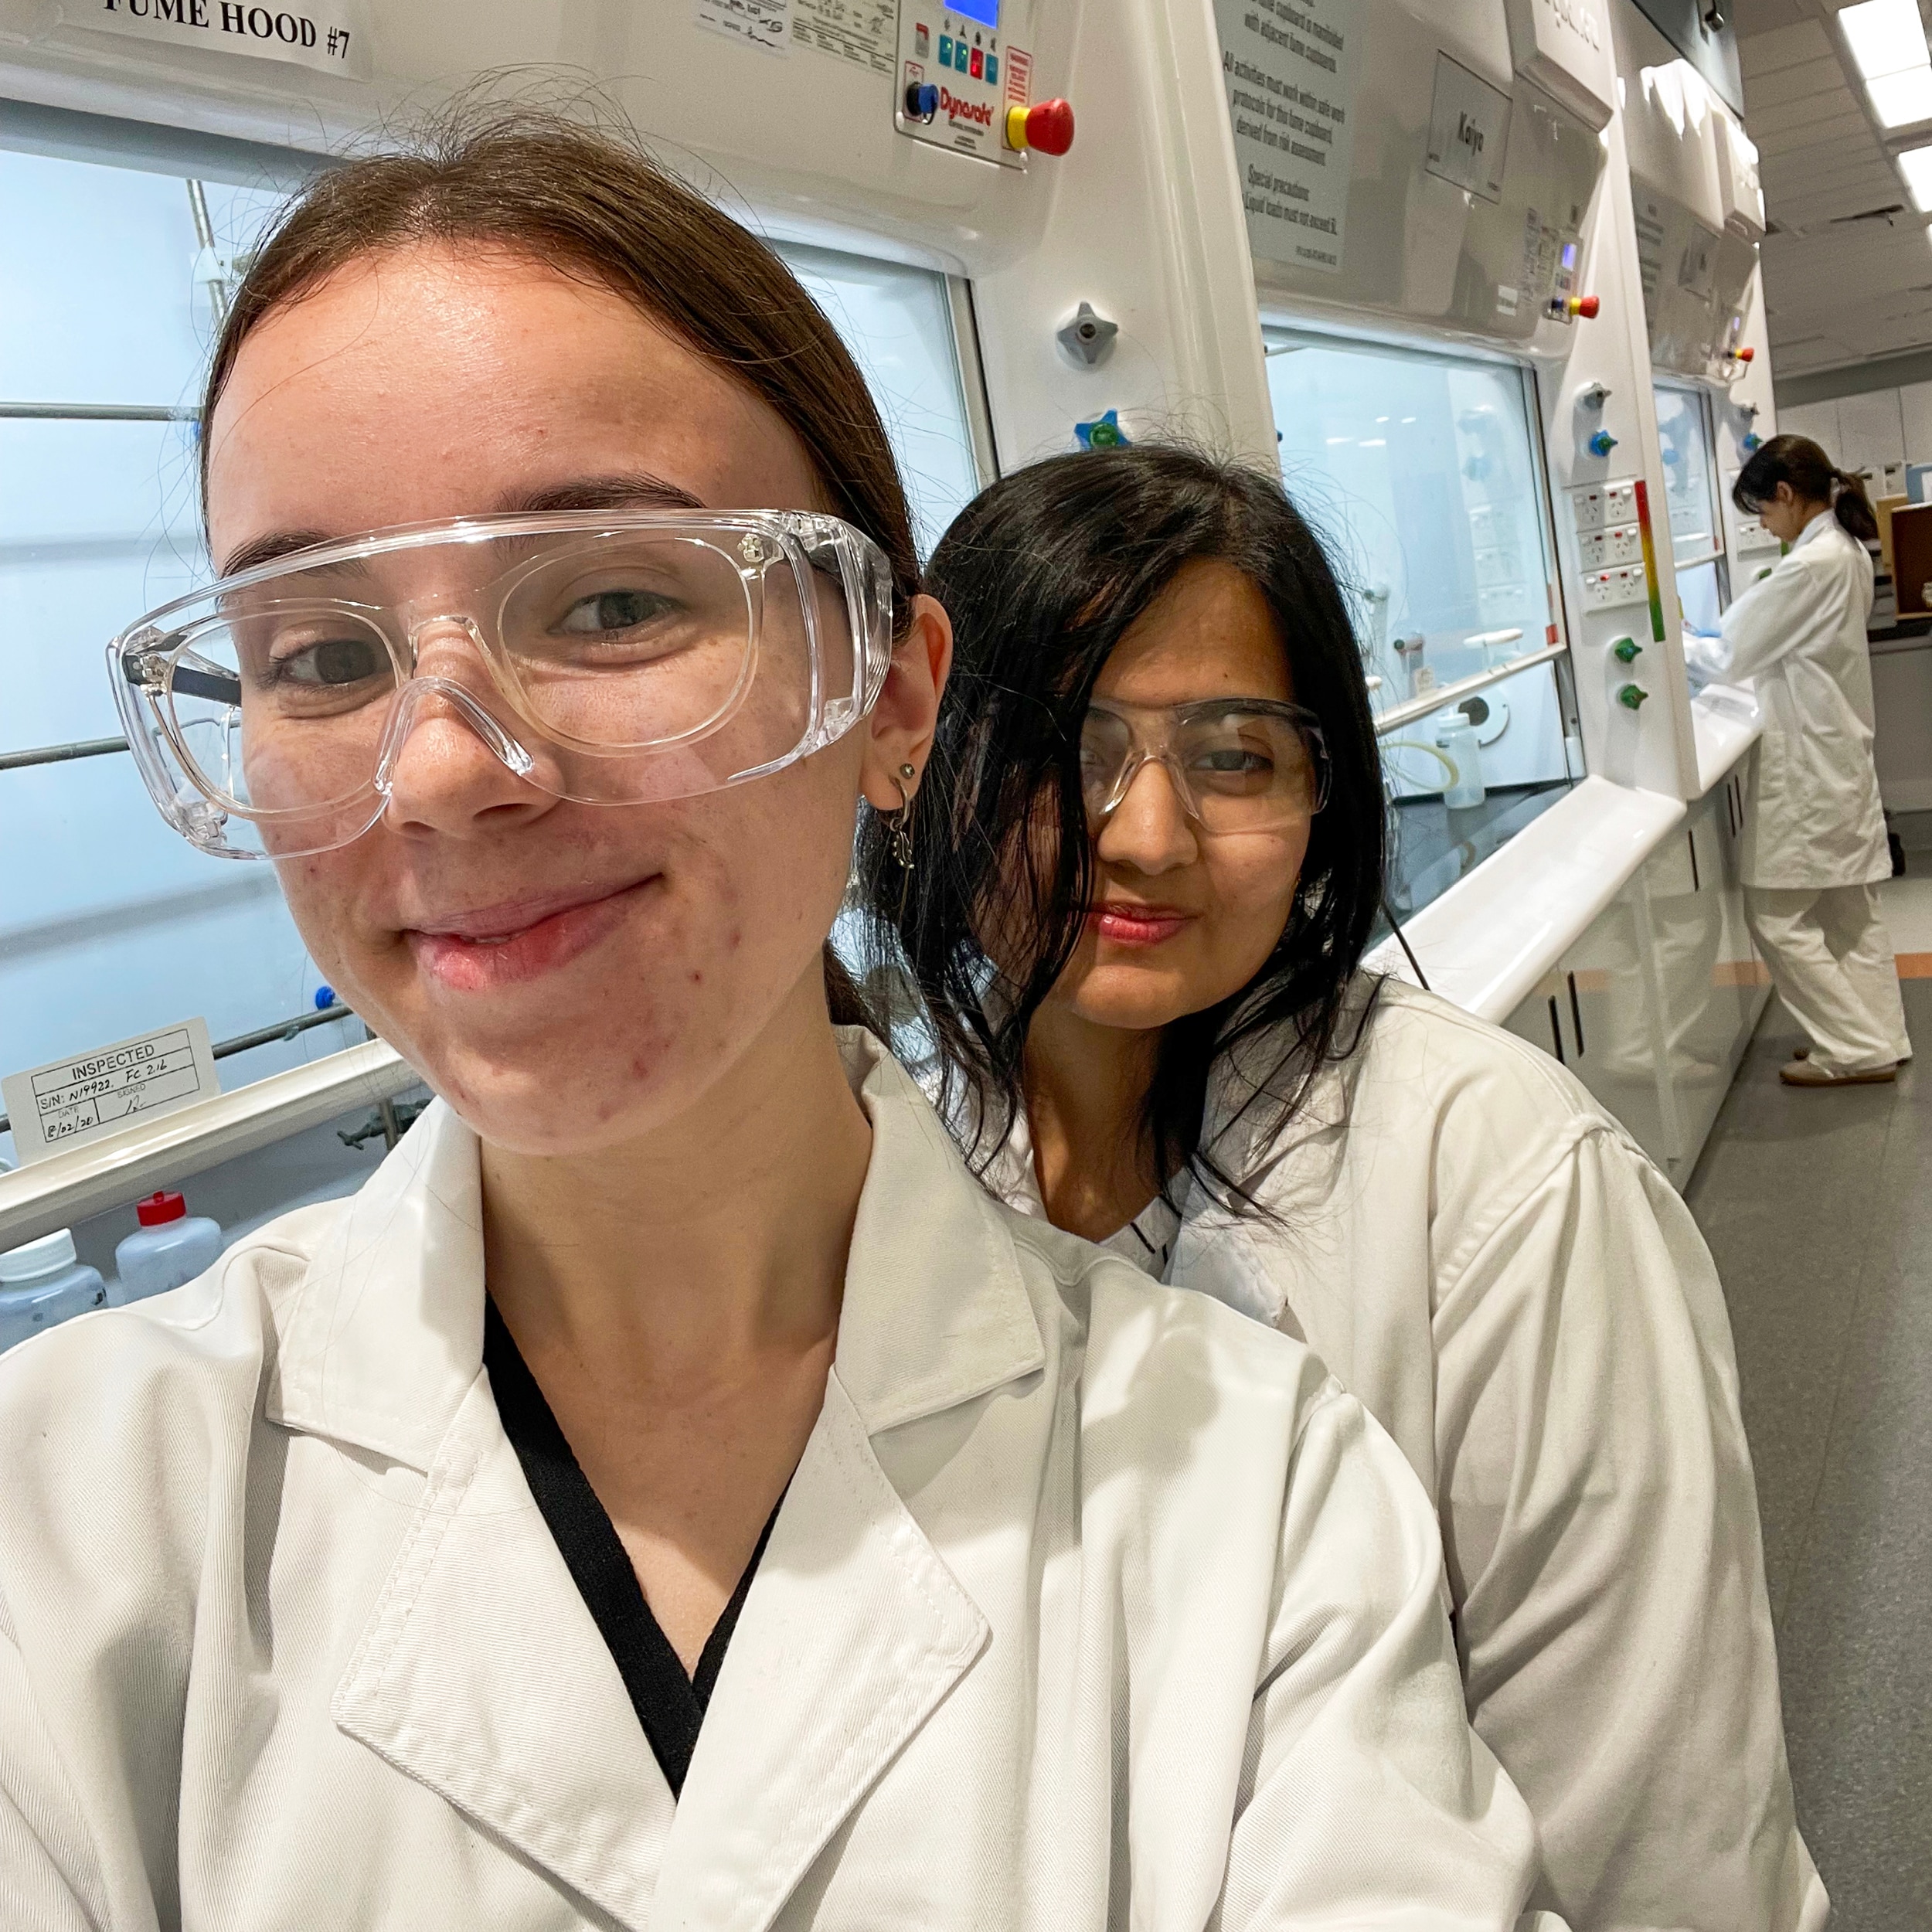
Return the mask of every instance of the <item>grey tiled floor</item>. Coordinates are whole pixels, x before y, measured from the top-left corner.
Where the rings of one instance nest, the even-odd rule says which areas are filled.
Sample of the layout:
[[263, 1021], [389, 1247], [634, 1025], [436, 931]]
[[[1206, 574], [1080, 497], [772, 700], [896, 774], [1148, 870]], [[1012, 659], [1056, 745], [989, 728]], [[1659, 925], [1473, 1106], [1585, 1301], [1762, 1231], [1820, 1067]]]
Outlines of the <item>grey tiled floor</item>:
[[1834, 1900], [1833, 1932], [1906, 1932], [1932, 1926], [1932, 980], [1903, 983], [1907, 1019], [1926, 1063], [1906, 1068], [1896, 1085], [1820, 1094], [1783, 1088], [1776, 1070], [1801, 1036], [1774, 999], [1685, 1193], [1718, 1260], [1736, 1335], [1744, 1417], [1756, 1466], [1800, 1824]]

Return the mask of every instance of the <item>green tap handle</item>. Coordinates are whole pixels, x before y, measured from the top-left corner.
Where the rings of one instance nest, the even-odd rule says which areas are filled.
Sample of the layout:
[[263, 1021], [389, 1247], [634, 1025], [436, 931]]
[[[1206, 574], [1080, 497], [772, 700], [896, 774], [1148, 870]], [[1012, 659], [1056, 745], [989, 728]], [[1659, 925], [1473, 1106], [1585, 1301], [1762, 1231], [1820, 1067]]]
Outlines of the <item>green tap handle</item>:
[[1627, 665], [1633, 662], [1643, 648], [1632, 637], [1626, 636], [1617, 639], [1611, 647], [1612, 653], [1621, 662]]
[[1619, 702], [1633, 711], [1637, 710], [1647, 699], [1648, 693], [1640, 686], [1631, 682], [1621, 687], [1617, 695]]

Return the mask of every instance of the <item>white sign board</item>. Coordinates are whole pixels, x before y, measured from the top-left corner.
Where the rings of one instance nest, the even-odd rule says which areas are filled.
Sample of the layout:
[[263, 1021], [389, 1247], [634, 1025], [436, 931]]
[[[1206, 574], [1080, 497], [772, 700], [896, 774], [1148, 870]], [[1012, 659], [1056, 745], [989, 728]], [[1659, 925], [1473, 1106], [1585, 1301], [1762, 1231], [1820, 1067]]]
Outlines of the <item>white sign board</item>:
[[1443, 53], [1437, 55], [1425, 168], [1428, 172], [1492, 203], [1501, 202], [1512, 106], [1509, 97]]
[[697, 25], [726, 35], [775, 55], [785, 56], [791, 52], [790, 0], [696, 0], [695, 18]]
[[1216, 14], [1251, 248], [1263, 260], [1328, 272], [1341, 270], [1352, 163], [1355, 90], [1358, 60], [1354, 0], [1216, 0]]
[[1614, 110], [1614, 72], [1607, 0], [1505, 0], [1512, 63], [1515, 72], [1532, 81], [1597, 131], [1608, 125]]
[[168, 1112], [220, 1092], [206, 1022], [197, 1017], [78, 1056], [6, 1077], [0, 1085], [19, 1159], [27, 1164], [119, 1131], [135, 1118]]
[[893, 77], [898, 9], [895, 0], [794, 0], [791, 28], [793, 43], [839, 57], [888, 80]]
[[315, 70], [366, 80], [372, 73], [369, 37], [358, 0], [300, 0], [300, 4], [257, 5], [245, 0], [64, 0], [63, 22], [177, 46], [185, 46], [297, 64]]

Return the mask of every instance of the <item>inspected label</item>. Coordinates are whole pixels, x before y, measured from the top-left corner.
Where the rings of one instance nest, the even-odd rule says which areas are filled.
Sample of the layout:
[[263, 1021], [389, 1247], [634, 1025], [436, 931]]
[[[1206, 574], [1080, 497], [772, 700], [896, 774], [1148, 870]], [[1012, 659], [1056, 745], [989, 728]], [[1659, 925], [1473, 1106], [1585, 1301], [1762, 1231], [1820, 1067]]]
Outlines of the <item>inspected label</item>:
[[888, 80], [893, 76], [897, 17], [897, 0], [792, 0], [791, 32], [794, 43], [841, 58]]
[[299, 6], [249, 5], [246, 0], [65, 0], [63, 22], [177, 46], [186, 46], [301, 65], [311, 69], [366, 80], [372, 73], [369, 38], [359, 0], [304, 0]]
[[1492, 203], [1501, 201], [1512, 105], [1509, 96], [1444, 53], [1437, 54], [1425, 167], [1428, 172]]
[[89, 1053], [6, 1077], [0, 1084], [19, 1158], [27, 1164], [121, 1130], [135, 1117], [164, 1114], [220, 1092], [206, 1022], [195, 1018]]
[[791, 50], [791, 0], [696, 0], [695, 18], [699, 26], [738, 39], [775, 56], [787, 56]]
[[1216, 0], [1216, 16], [1251, 248], [1262, 259], [1329, 272], [1341, 270], [1352, 158], [1357, 35], [1352, 0]]

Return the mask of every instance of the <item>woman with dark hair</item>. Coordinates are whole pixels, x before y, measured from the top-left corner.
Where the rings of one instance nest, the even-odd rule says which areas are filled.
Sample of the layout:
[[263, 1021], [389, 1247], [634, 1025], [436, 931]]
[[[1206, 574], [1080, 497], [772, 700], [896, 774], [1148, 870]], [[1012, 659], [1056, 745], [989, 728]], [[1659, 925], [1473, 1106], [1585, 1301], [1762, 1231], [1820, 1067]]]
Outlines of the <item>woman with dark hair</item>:
[[322, 174], [257, 251], [223, 328], [206, 397], [206, 518], [216, 581], [130, 624], [109, 659], [133, 749], [163, 817], [206, 853], [271, 860], [314, 959], [440, 1095], [359, 1195], [273, 1221], [177, 1292], [64, 1324], [0, 1362], [0, 1917], [34, 1932], [697, 1927], [988, 1928], [1510, 1926], [1532, 1880], [1531, 1821], [1461, 1710], [1434, 1517], [1402, 1458], [1301, 1347], [995, 1205], [972, 1180], [914, 1083], [870, 1033], [833, 1023], [850, 992], [823, 963], [862, 807], [902, 814], [925, 762], [949, 650], [944, 612], [922, 594], [901, 482], [862, 376], [826, 319], [763, 244], [621, 142], [515, 116]]
[[1785, 1007], [1807, 1035], [1809, 1046], [1780, 1070], [1785, 1083], [1808, 1088], [1892, 1080], [1910, 1052], [1891, 941], [1876, 888], [1892, 872], [1872, 748], [1876, 719], [1866, 629], [1872, 601], [1876, 520], [1859, 478], [1835, 467], [1815, 441], [1787, 434], [1772, 438], [1752, 455], [1733, 485], [1733, 499], [1787, 546], [1770, 574], [1742, 592], [1725, 611], [1716, 638], [1691, 644], [1692, 665], [1710, 676], [1750, 682], [1758, 698], [1764, 729], [1753, 764], [1741, 863], [1748, 920]]
[[1537, 1815], [1545, 1864], [1536, 1900], [1580, 1927], [1812, 1928], [1826, 1901], [1794, 1823], [1757, 1512], [1726, 1310], [1709, 1255], [1682, 1200], [1614, 1121], [1545, 1055], [1420, 990], [1359, 969], [1382, 894], [1385, 806], [1363, 675], [1345, 602], [1324, 554], [1274, 479], [1180, 449], [1144, 447], [1056, 458], [1004, 479], [968, 508], [941, 541], [926, 580], [955, 624], [953, 673], [904, 852], [876, 828], [862, 859], [885, 985], [909, 973], [921, 998], [901, 1037], [933, 1053], [930, 1078], [974, 1168], [1007, 1202], [1102, 1243], [1159, 1281], [1200, 1290], [1307, 1342], [1394, 1437], [1430, 1492], [1443, 1529], [1468, 1712]]

